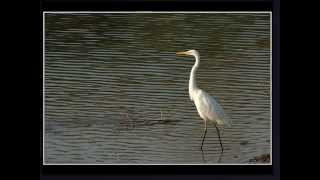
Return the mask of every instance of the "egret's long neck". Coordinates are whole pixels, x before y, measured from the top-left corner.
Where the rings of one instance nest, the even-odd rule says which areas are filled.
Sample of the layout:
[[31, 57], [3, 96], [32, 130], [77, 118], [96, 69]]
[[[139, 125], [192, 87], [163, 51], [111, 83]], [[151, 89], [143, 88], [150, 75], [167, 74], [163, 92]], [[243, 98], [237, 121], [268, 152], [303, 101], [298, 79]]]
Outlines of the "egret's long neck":
[[192, 68], [190, 75], [189, 84], [189, 91], [190, 99], [193, 100], [192, 96], [192, 92], [194, 92], [198, 89], [196, 81], [196, 72], [199, 66], [200, 60], [200, 59], [199, 55], [195, 55], [195, 59], [196, 61], [193, 67]]

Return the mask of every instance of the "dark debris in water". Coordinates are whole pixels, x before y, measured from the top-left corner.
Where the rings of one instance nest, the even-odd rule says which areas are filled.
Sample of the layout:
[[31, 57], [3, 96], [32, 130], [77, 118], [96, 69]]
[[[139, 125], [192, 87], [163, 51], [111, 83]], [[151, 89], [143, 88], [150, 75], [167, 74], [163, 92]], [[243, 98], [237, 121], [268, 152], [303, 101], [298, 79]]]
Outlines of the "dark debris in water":
[[[160, 115], [159, 119], [154, 117], [149, 117], [147, 120], [144, 116], [140, 117], [137, 113], [131, 112], [132, 113], [127, 112], [121, 113], [121, 118], [119, 122], [119, 125], [127, 130], [134, 129], [135, 127], [159, 125], [160, 124], [164, 125], [169, 124], [175, 124], [179, 122], [179, 120], [174, 120], [165, 118], [162, 111], [160, 109]], [[145, 117], [147, 115], [146, 113]]]
[[248, 143], [248, 141], [244, 141], [240, 142], [240, 145], [247, 145]]
[[252, 159], [249, 160], [249, 162], [254, 163], [269, 163], [270, 161], [270, 154], [263, 154], [259, 156], [256, 156]]

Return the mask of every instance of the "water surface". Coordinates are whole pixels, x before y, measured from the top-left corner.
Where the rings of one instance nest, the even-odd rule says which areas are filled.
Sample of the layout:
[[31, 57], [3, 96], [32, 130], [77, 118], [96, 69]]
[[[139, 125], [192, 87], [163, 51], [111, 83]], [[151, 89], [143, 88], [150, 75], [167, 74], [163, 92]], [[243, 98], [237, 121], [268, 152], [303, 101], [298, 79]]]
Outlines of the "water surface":
[[[159, 14], [155, 13], [123, 14], [99, 13], [101, 14], [45, 14], [45, 74], [44, 159], [45, 163], [106, 164], [153, 164], [252, 163], [251, 159], [262, 154], [270, 154], [270, 128], [271, 124], [270, 107], [270, 15], [266, 13], [254, 14], [233, 13], [207, 14]], [[194, 57], [176, 57], [175, 52], [193, 49], [199, 50], [201, 57], [200, 67], [197, 73], [198, 86], [214, 96], [233, 120], [233, 126], [223, 130], [222, 140], [226, 151], [221, 155], [220, 146], [214, 126], [209, 124], [203, 154], [200, 150], [201, 140], [204, 125], [188, 95], [188, 83], [190, 70], [194, 63]]]

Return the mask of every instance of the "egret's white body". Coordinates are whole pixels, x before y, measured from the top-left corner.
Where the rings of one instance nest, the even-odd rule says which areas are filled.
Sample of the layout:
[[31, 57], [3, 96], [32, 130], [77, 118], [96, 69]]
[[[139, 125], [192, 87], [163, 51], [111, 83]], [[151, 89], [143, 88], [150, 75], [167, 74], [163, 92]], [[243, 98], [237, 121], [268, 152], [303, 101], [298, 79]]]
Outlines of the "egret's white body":
[[213, 122], [218, 132], [220, 143], [223, 152], [223, 147], [221, 142], [219, 129], [218, 129], [217, 125], [222, 126], [230, 127], [231, 125], [231, 119], [226, 116], [223, 109], [213, 97], [212, 97], [207, 93], [201, 89], [197, 87], [196, 80], [196, 72], [199, 66], [200, 61], [200, 57], [199, 53], [195, 50], [190, 50], [188, 51], [182, 52], [178, 52], [177, 55], [183, 55], [194, 56], [196, 60], [195, 64], [192, 68], [190, 75], [189, 84], [189, 94], [191, 101], [194, 101], [196, 107], [199, 115], [204, 121], [205, 126], [203, 138], [201, 147], [201, 151], [202, 149], [203, 144], [207, 130], [207, 122]]
[[194, 102], [200, 117], [204, 120], [206, 121], [210, 121], [211, 122], [216, 123], [219, 125], [225, 125], [225, 124], [229, 125], [229, 123], [226, 123], [223, 121], [225, 117], [225, 114], [223, 110], [213, 97], [210, 97], [210, 95], [204, 91], [200, 89], [198, 90], [197, 90], [194, 96]]

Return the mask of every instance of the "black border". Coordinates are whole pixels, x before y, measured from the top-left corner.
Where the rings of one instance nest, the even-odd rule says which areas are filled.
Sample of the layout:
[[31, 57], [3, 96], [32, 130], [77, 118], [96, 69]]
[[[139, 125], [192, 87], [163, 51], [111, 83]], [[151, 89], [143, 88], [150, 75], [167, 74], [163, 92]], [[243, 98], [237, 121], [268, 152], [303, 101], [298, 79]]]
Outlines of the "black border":
[[63, 2], [59, 1], [55, 2], [51, 0], [50, 1], [46, 0], [49, 1], [43, 4], [43, 11], [78, 11], [82, 10], [91, 11], [214, 11], [249, 11], [247, 10], [256, 11], [268, 11], [272, 9], [272, 4], [270, 0], [250, 1], [231, 0], [209, 1], [205, 1], [201, 0], [195, 1], [181, 1], [173, 0], [169, 2], [167, 1], [152, 0], [146, 1], [121, 0], [115, 1], [103, 1], [99, 0], [87, 1], [79, 1], [76, 5], [71, 0], [67, 0]]
[[181, 174], [190, 175], [200, 175], [198, 174], [207, 175], [217, 174], [221, 175], [223, 174], [234, 175], [272, 175], [272, 166], [270, 165], [212, 165], [45, 165], [42, 169], [42, 174], [53, 175], [59, 174], [62, 175], [119, 175], [123, 174], [130, 175], [177, 175]]
[[55, 1], [53, 0], [40, 1], [40, 85], [42, 91], [42, 43], [43, 11], [272, 11], [272, 84], [272, 116], [273, 120], [272, 151], [272, 165], [212, 165], [130, 165], [132, 166], [124, 165], [43, 165], [42, 160], [42, 93], [40, 95], [41, 116], [40, 121], [40, 150], [40, 177], [42, 178], [60, 175], [59, 179], [64, 176], [69, 177], [72, 175], [147, 175], [211, 175], [207, 178], [218, 177], [224, 179], [235, 176], [228, 175], [243, 175], [239, 177], [249, 180], [252, 176], [256, 179], [280, 179], [280, 86], [280, 0], [257, 0], [243, 1], [239, 0], [201, 1], [181, 1], [173, 0], [169, 2], [165, 0], [148, 2], [128, 0], [109, 1], [95, 0], [93, 1], [87, 0], [75, 2], [76, 0]]

